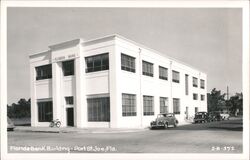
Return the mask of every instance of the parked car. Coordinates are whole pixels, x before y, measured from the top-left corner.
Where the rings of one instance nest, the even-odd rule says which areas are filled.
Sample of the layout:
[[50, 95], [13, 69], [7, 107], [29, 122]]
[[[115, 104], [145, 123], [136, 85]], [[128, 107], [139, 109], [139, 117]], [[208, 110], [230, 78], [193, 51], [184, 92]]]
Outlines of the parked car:
[[7, 118], [7, 131], [13, 131], [15, 127], [15, 126], [12, 120], [8, 117]]
[[178, 121], [175, 116], [174, 113], [160, 113], [159, 115], [158, 113], [156, 120], [151, 122], [150, 125], [150, 126], [152, 129], [155, 128], [168, 128], [169, 125], [173, 125], [175, 128], [178, 124]]
[[220, 121], [222, 119], [220, 113], [221, 112], [213, 111], [215, 112], [210, 112], [209, 115], [210, 119], [209, 117], [210, 121]]
[[198, 123], [196, 122], [200, 123], [203, 123], [210, 122], [210, 118], [208, 113], [206, 112], [197, 112], [196, 114], [195, 112], [194, 123]]
[[229, 120], [230, 115], [228, 114], [230, 113], [225, 112], [221, 112], [220, 115], [222, 120]]

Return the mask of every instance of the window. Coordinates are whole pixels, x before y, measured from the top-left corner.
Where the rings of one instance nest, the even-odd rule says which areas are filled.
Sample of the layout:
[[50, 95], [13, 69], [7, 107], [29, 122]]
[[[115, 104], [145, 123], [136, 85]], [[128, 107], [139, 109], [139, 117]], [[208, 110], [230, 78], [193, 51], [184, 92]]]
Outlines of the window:
[[124, 54], [122, 52], [121, 57], [121, 69], [127, 71], [136, 73], [135, 72], [135, 58]]
[[109, 97], [101, 97], [99, 98], [89, 98], [87, 99], [88, 113], [88, 121], [91, 122], [104, 121], [109, 122], [110, 120], [110, 101]]
[[52, 101], [40, 101], [39, 103], [39, 99], [37, 104], [38, 106], [38, 121], [41, 122], [49, 122], [53, 120], [53, 106]]
[[36, 70], [36, 80], [39, 80], [52, 78], [52, 64], [47, 64], [49, 65], [40, 66], [35, 68]]
[[153, 64], [145, 61], [143, 61], [143, 75], [149, 76], [153, 77]]
[[198, 100], [198, 94], [194, 93], [193, 96], [193, 100]]
[[73, 96], [68, 96], [70, 97], [65, 97], [66, 106], [67, 105], [73, 105], [74, 103], [74, 101]]
[[193, 77], [193, 87], [198, 87], [198, 79], [195, 77]]
[[199, 112], [198, 111], [198, 107], [195, 107], [195, 113]]
[[168, 69], [161, 66], [159, 66], [159, 78], [161, 79], [168, 80]]
[[204, 89], [205, 87], [205, 81], [201, 79], [200, 82], [200, 88]]
[[136, 116], [136, 95], [132, 94], [122, 94], [122, 116]]
[[180, 99], [178, 98], [173, 98], [173, 112], [176, 114], [180, 114]]
[[173, 70], [172, 73], [172, 81], [178, 83], [180, 82], [180, 77], [179, 72]]
[[166, 97], [160, 97], [160, 113], [168, 113], [168, 98]]
[[186, 73], [185, 75], [185, 94], [188, 95], [189, 93], [188, 89], [189, 90], [188, 82], [189, 83], [188, 79], [188, 75]]
[[205, 95], [201, 95], [201, 101], [204, 101], [205, 99]]
[[153, 106], [154, 106], [153, 96], [143, 96], [143, 103], [144, 115], [154, 115], [154, 110]]
[[62, 67], [64, 76], [74, 75], [74, 60], [69, 60], [71, 61], [66, 61], [62, 62]]
[[102, 54], [88, 57], [85, 58], [86, 64], [86, 73], [90, 72], [94, 72], [98, 71], [107, 70], [109, 69], [109, 57], [108, 53], [106, 53]]

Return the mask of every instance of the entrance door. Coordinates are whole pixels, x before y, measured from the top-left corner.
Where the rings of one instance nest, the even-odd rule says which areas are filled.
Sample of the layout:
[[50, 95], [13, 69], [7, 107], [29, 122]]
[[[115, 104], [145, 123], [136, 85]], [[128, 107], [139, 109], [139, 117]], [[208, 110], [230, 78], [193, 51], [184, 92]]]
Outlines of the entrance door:
[[67, 126], [74, 126], [74, 109], [72, 108], [67, 108]]

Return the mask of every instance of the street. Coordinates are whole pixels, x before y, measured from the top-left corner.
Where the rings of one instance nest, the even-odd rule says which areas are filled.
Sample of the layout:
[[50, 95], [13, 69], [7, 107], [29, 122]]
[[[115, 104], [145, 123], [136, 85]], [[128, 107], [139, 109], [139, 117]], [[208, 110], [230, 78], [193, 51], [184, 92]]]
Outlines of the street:
[[94, 152], [103, 153], [242, 153], [242, 119], [234, 119], [225, 121], [213, 122], [202, 124], [191, 124], [180, 126], [176, 128], [144, 130], [138, 132], [124, 133], [86, 133], [82, 134], [78, 133], [51, 133], [29, 132], [19, 132], [21, 131], [8, 132], [8, 149], [10, 153], [28, 153], [53, 152], [66, 153], [70, 152], [85, 153], [96, 153]]

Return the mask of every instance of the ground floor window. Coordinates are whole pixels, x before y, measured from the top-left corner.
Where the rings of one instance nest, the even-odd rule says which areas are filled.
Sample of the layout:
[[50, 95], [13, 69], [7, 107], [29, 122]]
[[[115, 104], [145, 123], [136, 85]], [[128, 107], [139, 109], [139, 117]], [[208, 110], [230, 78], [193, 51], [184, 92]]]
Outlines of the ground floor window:
[[109, 122], [110, 120], [110, 101], [109, 97], [99, 97], [97, 98], [89, 98], [87, 99], [88, 113], [88, 121], [91, 122], [104, 121]]
[[198, 107], [195, 107], [195, 113], [199, 112], [198, 111]]
[[37, 104], [38, 106], [38, 121], [41, 122], [49, 122], [53, 120], [53, 106], [52, 101], [43, 101], [39, 102], [39, 100]]
[[143, 110], [143, 115], [154, 115], [154, 103], [153, 96], [143, 96], [143, 108], [144, 112]]
[[124, 94], [123, 92], [122, 97], [122, 116], [136, 116], [136, 95], [132, 94]]
[[175, 114], [180, 114], [180, 99], [178, 98], [173, 98], [173, 110]]
[[160, 113], [168, 113], [168, 98], [166, 97], [160, 97]]

